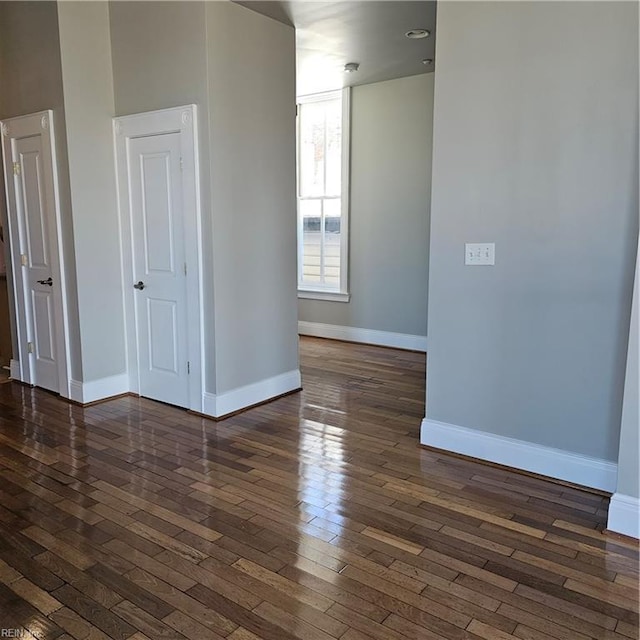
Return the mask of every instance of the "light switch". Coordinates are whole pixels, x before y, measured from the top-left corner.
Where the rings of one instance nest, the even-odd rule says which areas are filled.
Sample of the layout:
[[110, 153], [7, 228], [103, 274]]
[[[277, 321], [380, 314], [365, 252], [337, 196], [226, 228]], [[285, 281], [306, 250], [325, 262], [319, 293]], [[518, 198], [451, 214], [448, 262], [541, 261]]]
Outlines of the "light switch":
[[465, 243], [465, 265], [472, 266], [495, 266], [495, 243]]

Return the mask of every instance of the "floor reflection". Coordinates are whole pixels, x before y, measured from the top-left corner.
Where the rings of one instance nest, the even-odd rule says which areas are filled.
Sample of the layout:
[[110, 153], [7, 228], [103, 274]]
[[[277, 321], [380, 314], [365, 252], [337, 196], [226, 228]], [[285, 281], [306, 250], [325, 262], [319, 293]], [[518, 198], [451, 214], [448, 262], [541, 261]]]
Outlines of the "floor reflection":
[[302, 343], [303, 391], [216, 423], [147, 399], [123, 398], [85, 408], [65, 403], [51, 394], [13, 384], [0, 387], [0, 617], [49, 638], [229, 638], [247, 640], [458, 638], [630, 638], [638, 635], [638, 545], [603, 534], [608, 498], [418, 447], [418, 430], [424, 411], [425, 355], [306, 338]]

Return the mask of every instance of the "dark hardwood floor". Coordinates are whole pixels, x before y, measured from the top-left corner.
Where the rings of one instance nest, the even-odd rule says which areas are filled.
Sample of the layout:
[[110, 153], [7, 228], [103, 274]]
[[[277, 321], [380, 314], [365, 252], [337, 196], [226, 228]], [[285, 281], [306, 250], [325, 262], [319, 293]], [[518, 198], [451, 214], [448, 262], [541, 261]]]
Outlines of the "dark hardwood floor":
[[152, 401], [125, 397], [84, 409], [16, 383], [0, 385], [0, 637], [154, 640], [168, 638], [251, 640], [380, 640], [487, 639], [627, 640], [638, 637], [638, 547], [631, 541], [603, 534], [608, 504], [606, 497], [420, 448], [417, 443], [424, 402], [424, 354], [303, 338], [301, 345], [304, 391], [217, 423]]

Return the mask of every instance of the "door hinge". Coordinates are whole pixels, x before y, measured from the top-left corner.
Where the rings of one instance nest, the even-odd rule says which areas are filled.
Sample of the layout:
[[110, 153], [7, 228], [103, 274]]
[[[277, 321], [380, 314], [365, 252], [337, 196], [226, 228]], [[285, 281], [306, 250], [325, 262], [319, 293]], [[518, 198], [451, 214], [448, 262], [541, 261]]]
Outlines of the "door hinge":
[[14, 162], [13, 165], [13, 175], [16, 176], [17, 176], [21, 175], [21, 167], [20, 162]]
[[183, 161], [183, 157], [181, 155], [180, 160], [180, 170], [183, 171], [184, 165]]
[[185, 277], [187, 274], [187, 264], [186, 261], [183, 265], [183, 269]]
[[23, 266], [27, 266], [28, 264], [28, 258], [26, 254], [21, 254], [20, 257], [21, 265]]
[[28, 342], [27, 345], [27, 351], [30, 355], [31, 354], [34, 352], [34, 346], [33, 342]]
[[190, 363], [188, 360], [187, 365], [187, 374], [190, 374]]

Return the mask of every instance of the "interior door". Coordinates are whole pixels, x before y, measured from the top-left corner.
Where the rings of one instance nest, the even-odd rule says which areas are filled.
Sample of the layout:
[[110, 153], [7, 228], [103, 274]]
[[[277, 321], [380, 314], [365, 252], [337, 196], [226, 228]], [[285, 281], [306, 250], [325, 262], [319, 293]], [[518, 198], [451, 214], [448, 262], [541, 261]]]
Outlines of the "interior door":
[[60, 370], [65, 368], [63, 329], [60, 323], [61, 311], [61, 285], [58, 264], [58, 242], [55, 205], [53, 160], [49, 127], [52, 123], [50, 112], [6, 121], [3, 125], [5, 170], [14, 277], [14, 288], [18, 311], [20, 362], [23, 381], [57, 392], [60, 392]]
[[140, 395], [183, 407], [189, 407], [189, 366], [188, 362], [186, 269], [183, 225], [180, 133], [176, 132], [130, 138], [128, 146], [129, 189], [131, 200], [131, 221], [134, 280], [131, 284], [135, 289], [135, 308], [139, 385]]
[[33, 384], [57, 392], [59, 388], [58, 371], [55, 337], [57, 332], [53, 296], [53, 276], [51, 242], [52, 231], [48, 218], [44, 198], [44, 178], [42, 164], [45, 160], [42, 147], [42, 139], [40, 135], [14, 139], [13, 144], [15, 161], [16, 201], [22, 238], [23, 255], [26, 255], [24, 274], [25, 295], [30, 312], [28, 316], [28, 329], [29, 337], [27, 350], [32, 360]]

